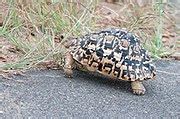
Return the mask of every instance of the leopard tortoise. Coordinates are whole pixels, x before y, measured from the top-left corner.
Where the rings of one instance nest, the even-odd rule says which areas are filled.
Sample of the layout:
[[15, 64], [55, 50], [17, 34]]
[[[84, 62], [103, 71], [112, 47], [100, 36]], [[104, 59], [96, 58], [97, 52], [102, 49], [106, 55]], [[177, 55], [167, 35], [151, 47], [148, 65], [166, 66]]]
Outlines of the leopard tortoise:
[[72, 69], [74, 64], [77, 64], [85, 69], [85, 70], [93, 72], [97, 72], [103, 75], [110, 77], [114, 79], [118, 79], [128, 81], [132, 82], [131, 83], [131, 87], [134, 94], [140, 95], [144, 94], [146, 90], [142, 83], [143, 80], [150, 79], [154, 79], [155, 77], [156, 72], [149, 55], [147, 51], [142, 47], [139, 40], [137, 36], [130, 32], [124, 29], [119, 29], [111, 28], [111, 29], [99, 31], [100, 32], [90, 33], [85, 35], [79, 38], [75, 38], [68, 40], [64, 43], [64, 46], [68, 49], [65, 55], [65, 59], [64, 72], [66, 76], [71, 77], [73, 73]]

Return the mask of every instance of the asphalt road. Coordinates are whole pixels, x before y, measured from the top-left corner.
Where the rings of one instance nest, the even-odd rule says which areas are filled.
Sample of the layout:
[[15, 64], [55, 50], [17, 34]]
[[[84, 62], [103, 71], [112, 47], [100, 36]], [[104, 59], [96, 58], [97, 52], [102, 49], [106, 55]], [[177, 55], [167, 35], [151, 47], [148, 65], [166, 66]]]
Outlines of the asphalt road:
[[58, 70], [48, 70], [38, 71], [40, 70], [32, 71], [28, 71], [25, 76], [17, 76], [10, 80], [0, 78], [0, 107], [0, 118], [24, 118], [28, 117], [33, 118], [51, 118], [69, 117], [84, 118], [93, 117], [110, 118], [114, 117], [125, 118], [133, 118], [138, 117], [145, 118], [180, 118], [180, 62], [176, 61], [156, 61], [157, 68], [158, 72], [157, 76], [157, 80], [153, 80], [145, 81], [144, 83], [147, 90], [146, 94], [143, 96], [136, 96], [131, 93], [130, 83], [121, 81], [114, 80], [110, 80], [107, 78], [97, 76], [79, 71], [75, 71], [73, 79], [64, 78], [62, 71]]

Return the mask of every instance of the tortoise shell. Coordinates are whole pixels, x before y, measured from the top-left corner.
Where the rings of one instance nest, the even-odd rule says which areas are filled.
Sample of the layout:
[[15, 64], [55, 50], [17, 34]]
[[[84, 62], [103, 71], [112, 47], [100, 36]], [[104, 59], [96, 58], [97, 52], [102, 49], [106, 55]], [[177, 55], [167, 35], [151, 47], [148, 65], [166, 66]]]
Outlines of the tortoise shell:
[[99, 32], [93, 33], [88, 34], [74, 40], [70, 45], [70, 52], [73, 58], [76, 62], [80, 64], [89, 71], [93, 71], [110, 77], [128, 81], [144, 80], [149, 79], [153, 79], [155, 75], [155, 69], [152, 63], [149, 55], [147, 51], [140, 45], [140, 41], [137, 36], [123, 29], [111, 29], [109, 30], [104, 30]]

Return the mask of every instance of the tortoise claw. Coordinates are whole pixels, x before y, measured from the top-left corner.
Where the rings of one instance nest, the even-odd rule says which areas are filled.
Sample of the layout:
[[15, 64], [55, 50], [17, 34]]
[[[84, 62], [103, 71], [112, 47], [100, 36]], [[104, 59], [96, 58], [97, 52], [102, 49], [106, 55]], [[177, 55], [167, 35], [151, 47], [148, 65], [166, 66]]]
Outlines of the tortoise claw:
[[66, 68], [64, 68], [65, 77], [70, 78], [72, 78], [73, 73], [72, 69]]
[[146, 90], [142, 83], [143, 82], [137, 81], [133, 81], [132, 83], [131, 81], [131, 86], [134, 94], [139, 95], [144, 95]]

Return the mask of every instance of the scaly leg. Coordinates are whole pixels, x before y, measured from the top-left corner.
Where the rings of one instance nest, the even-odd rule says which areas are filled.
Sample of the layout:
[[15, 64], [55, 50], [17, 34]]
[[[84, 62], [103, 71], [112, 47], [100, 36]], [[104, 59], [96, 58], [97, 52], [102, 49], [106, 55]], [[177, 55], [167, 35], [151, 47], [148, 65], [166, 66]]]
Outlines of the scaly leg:
[[70, 79], [72, 77], [73, 71], [72, 70], [74, 61], [72, 56], [69, 52], [65, 54], [65, 61], [64, 70], [65, 76], [69, 77]]
[[133, 81], [132, 83], [131, 81], [131, 86], [134, 94], [141, 95], [145, 94], [146, 89], [145, 88], [142, 83], [143, 82], [137, 81]]

